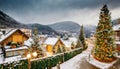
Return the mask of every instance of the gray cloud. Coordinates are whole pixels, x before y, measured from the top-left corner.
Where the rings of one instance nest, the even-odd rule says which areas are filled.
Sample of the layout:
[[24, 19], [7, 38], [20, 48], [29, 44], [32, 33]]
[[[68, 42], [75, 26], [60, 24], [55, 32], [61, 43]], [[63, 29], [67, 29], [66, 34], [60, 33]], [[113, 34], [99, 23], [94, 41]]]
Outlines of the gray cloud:
[[[82, 19], [79, 20], [78, 19], [80, 16], [80, 19], [82, 16], [87, 18], [87, 17], [91, 16], [92, 17], [91, 15], [86, 15], [86, 13], [92, 14], [95, 15], [95, 13], [98, 13], [93, 11], [99, 10], [97, 11], [99, 12], [100, 7], [101, 8], [103, 4], [108, 4], [111, 8], [109, 9], [114, 9], [119, 8], [120, 4], [119, 5], [120, 1], [120, 0], [0, 0], [0, 10], [2, 10], [19, 21], [24, 23], [28, 23], [37, 22], [49, 24], [49, 23], [53, 23], [58, 21], [67, 20], [71, 20], [75, 21], [75, 20], [76, 18], [78, 21], [76, 21], [76, 22], [80, 21]], [[88, 9], [86, 10], [84, 12], [84, 9]], [[82, 22], [83, 22], [85, 21], [81, 21]], [[80, 14], [79, 15], [79, 16], [77, 15]], [[77, 16], [78, 16], [77, 18], [76, 16]]]

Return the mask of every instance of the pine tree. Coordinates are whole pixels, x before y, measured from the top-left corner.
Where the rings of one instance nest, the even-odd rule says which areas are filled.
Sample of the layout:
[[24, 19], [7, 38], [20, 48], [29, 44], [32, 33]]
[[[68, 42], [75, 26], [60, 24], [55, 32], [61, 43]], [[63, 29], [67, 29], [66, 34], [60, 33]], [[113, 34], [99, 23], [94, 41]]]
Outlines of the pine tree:
[[114, 45], [115, 47], [114, 42], [114, 38], [112, 26], [110, 13], [107, 7], [107, 4], [106, 6], [105, 4], [101, 10], [100, 15], [99, 19], [100, 18], [98, 25], [96, 29], [96, 34], [95, 35], [96, 39], [95, 46], [92, 52], [92, 53], [94, 57], [95, 58], [100, 61], [107, 62], [109, 62], [113, 60], [114, 58], [114, 56], [113, 55], [115, 50]]
[[80, 40], [78, 39], [76, 46], [76, 48], [83, 48], [83, 46]]
[[32, 36], [34, 43], [32, 44], [31, 51], [32, 52], [37, 52], [38, 56], [37, 54], [37, 57], [42, 57], [44, 52], [43, 51], [43, 50], [40, 44], [39, 43], [40, 39], [39, 41], [38, 31], [37, 28], [34, 28], [33, 37]]
[[84, 29], [83, 30], [83, 26], [82, 24], [80, 31], [80, 33], [79, 38], [83, 46], [83, 50], [85, 50], [87, 47], [85, 40]]

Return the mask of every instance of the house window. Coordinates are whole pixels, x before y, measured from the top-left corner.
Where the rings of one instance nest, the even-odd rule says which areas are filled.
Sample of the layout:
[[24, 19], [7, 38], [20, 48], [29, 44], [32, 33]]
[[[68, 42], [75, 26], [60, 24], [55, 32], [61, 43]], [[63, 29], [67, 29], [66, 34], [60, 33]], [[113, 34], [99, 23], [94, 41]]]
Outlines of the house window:
[[48, 52], [52, 52], [52, 46], [49, 45], [46, 47]]
[[13, 56], [12, 52], [7, 52], [6, 55], [8, 57]]
[[18, 52], [19, 51], [14, 51], [14, 56], [19, 55]]

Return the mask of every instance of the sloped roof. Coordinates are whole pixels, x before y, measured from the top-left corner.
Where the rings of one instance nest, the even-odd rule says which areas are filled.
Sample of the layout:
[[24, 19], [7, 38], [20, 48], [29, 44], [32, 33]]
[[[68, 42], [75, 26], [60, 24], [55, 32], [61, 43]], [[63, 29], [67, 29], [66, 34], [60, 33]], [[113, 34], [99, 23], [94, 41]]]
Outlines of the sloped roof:
[[15, 29], [9, 32], [9, 33], [2, 36], [0, 40], [0, 42], [1, 42], [14, 33], [17, 29]]
[[[12, 29], [12, 30], [8, 32], [8, 33], [4, 35], [0, 38], [0, 42], [2, 42], [3, 41], [14, 33], [19, 30], [20, 31], [19, 29]], [[27, 35], [26, 35], [21, 31], [23, 34], [29, 38]]]
[[66, 47], [71, 47], [72, 43], [72, 41], [66, 40], [62, 40], [62, 41]]
[[120, 30], [120, 24], [113, 26], [113, 30]]
[[71, 37], [68, 39], [72, 42], [76, 43], [78, 39], [75, 37]]
[[34, 42], [32, 38], [30, 38], [26, 41], [24, 41], [24, 45], [31, 47], [32, 46], [32, 42], [33, 44]]
[[54, 46], [56, 44], [59, 39], [60, 38], [49, 37], [49, 39], [48, 37], [44, 43], [45, 44], [53, 45]]

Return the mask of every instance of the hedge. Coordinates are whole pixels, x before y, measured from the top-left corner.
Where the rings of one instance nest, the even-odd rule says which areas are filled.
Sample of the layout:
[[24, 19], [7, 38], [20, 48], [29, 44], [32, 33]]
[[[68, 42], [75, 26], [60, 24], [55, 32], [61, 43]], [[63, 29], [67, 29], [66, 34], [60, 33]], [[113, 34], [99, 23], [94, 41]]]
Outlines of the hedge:
[[[72, 51], [59, 54], [48, 57], [40, 58], [33, 60], [31, 60], [30, 64], [31, 62], [31, 69], [44, 69], [53, 67], [60, 63], [64, 63], [63, 62], [68, 60], [77, 55], [78, 53], [79, 55], [82, 51], [82, 49], [78, 48], [80, 49], [76, 49]], [[15, 63], [15, 61], [11, 63], [0, 64], [0, 69], [11, 69], [9, 68], [14, 69], [28, 69], [28, 60], [26, 59], [22, 60], [18, 61], [20, 62], [16, 61]]]
[[0, 64], [0, 69], [28, 69], [28, 60], [26, 59], [18, 61], [13, 61], [12, 63], [8, 63]]
[[44, 69], [53, 67], [60, 63], [64, 63], [63, 62], [68, 60], [77, 55], [78, 53], [79, 55], [82, 51], [82, 49], [80, 48], [78, 49], [76, 49], [72, 51], [59, 54], [52, 56], [44, 58], [41, 58], [34, 60], [31, 61], [31, 69]]

